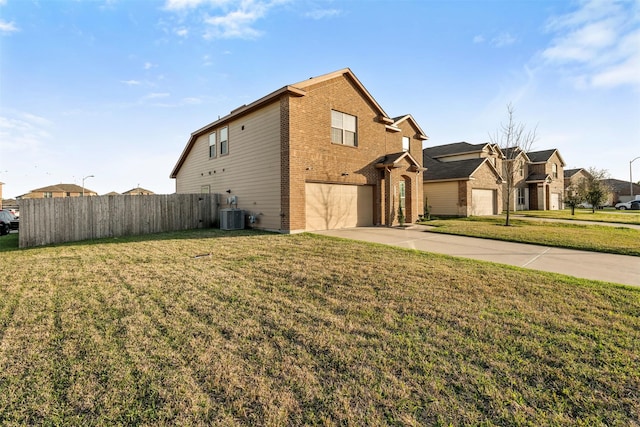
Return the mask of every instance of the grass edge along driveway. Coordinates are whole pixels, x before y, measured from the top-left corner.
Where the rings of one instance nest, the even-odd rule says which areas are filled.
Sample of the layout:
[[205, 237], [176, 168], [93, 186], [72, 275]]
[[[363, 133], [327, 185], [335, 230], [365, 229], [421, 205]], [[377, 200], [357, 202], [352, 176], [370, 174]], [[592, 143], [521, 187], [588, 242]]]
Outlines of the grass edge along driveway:
[[471, 217], [465, 218], [438, 219], [421, 223], [430, 226], [428, 231], [449, 234], [533, 244], [616, 254], [640, 256], [640, 230], [623, 226], [615, 227], [593, 224], [580, 224], [513, 219], [510, 220], [510, 227], [504, 226], [504, 218], [496, 217]]
[[633, 425], [640, 410], [640, 291], [632, 288], [385, 246], [307, 234], [293, 235], [201, 230], [128, 239], [116, 239], [4, 252], [0, 268], [0, 412], [2, 424], [71, 425], [549, 425]]

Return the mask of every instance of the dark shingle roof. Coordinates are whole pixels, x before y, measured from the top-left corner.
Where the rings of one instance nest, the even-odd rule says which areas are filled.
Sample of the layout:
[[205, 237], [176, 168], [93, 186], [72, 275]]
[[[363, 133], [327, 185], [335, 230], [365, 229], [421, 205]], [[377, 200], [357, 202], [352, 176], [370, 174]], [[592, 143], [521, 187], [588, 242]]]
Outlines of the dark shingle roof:
[[527, 183], [532, 182], [537, 182], [544, 181], [550, 178], [548, 174], [532, 174], [528, 176], [526, 180]]
[[584, 169], [581, 168], [578, 168], [574, 169], [564, 169], [563, 174], [564, 172], [564, 178], [569, 178], [571, 177], [580, 171]]
[[[629, 191], [630, 189], [630, 185], [629, 181], [625, 181], [616, 179], [604, 179], [601, 181], [619, 195], [630, 195]], [[640, 185], [633, 182], [633, 189], [634, 195], [640, 194]]]
[[431, 147], [424, 148], [424, 150], [429, 157], [434, 158], [449, 155], [471, 152], [478, 152], [482, 150], [486, 145], [486, 143], [476, 144], [472, 144], [465, 142], [458, 142], [454, 143]]
[[532, 152], [528, 152], [527, 154], [532, 163], [544, 162], [548, 161], [551, 156], [556, 152], [556, 149], [551, 149], [547, 150]]
[[468, 179], [471, 175], [487, 158], [479, 158], [449, 162], [441, 162], [425, 155], [423, 158], [423, 166], [428, 169], [423, 174], [423, 181], [454, 179]]

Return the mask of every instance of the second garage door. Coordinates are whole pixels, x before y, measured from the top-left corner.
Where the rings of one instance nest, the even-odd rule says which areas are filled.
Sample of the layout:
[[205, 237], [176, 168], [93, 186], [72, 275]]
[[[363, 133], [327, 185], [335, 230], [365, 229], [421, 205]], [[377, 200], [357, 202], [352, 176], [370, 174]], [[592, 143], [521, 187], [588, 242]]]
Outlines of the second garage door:
[[471, 214], [472, 216], [493, 215], [495, 214], [495, 207], [496, 191], [488, 189], [472, 189], [472, 207]]
[[307, 183], [305, 187], [306, 191], [306, 231], [334, 229], [362, 226], [373, 226], [373, 186], [367, 186], [313, 183]]

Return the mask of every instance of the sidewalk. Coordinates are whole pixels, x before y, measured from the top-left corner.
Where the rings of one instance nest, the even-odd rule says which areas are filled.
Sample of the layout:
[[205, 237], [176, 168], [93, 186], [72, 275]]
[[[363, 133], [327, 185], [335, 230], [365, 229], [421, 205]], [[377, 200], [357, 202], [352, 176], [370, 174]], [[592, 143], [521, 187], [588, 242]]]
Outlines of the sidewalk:
[[313, 233], [356, 240], [379, 243], [430, 252], [505, 264], [532, 269], [558, 273], [586, 279], [606, 281], [640, 287], [640, 257], [567, 249], [468, 237], [427, 232], [428, 226], [414, 225], [408, 228], [364, 227], [336, 230], [317, 231]]
[[[636, 224], [621, 223], [603, 222], [598, 221], [578, 220], [572, 220], [549, 218], [544, 218], [525, 216], [526, 215], [511, 214], [510, 217], [512, 219], [525, 220], [535, 221], [550, 222], [556, 222], [572, 224], [593, 225], [597, 225], [615, 227], [623, 227], [627, 228], [640, 229], [640, 225]], [[504, 215], [500, 216], [504, 218]]]

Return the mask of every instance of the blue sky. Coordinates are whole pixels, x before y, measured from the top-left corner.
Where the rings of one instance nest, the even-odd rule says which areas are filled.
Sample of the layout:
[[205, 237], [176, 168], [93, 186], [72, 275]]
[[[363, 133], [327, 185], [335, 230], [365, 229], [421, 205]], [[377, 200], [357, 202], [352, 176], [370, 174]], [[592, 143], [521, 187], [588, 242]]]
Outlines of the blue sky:
[[[513, 103], [517, 120], [538, 131], [534, 150], [558, 148], [568, 167], [592, 167], [607, 169], [614, 178], [629, 180], [629, 162], [640, 154], [640, 1], [417, 1], [231, 0], [100, 1], [0, 0], [0, 181], [4, 183], [4, 198], [14, 197], [43, 186], [59, 183], [80, 183], [86, 175], [85, 186], [103, 195], [109, 191], [124, 192], [139, 185], [157, 193], [174, 193], [175, 183], [168, 177], [191, 132], [280, 87], [349, 66], [389, 115], [412, 114], [429, 137], [428, 146], [461, 141], [485, 143], [506, 118], [506, 104]], [[640, 180], [640, 160], [633, 163], [634, 181]]]

